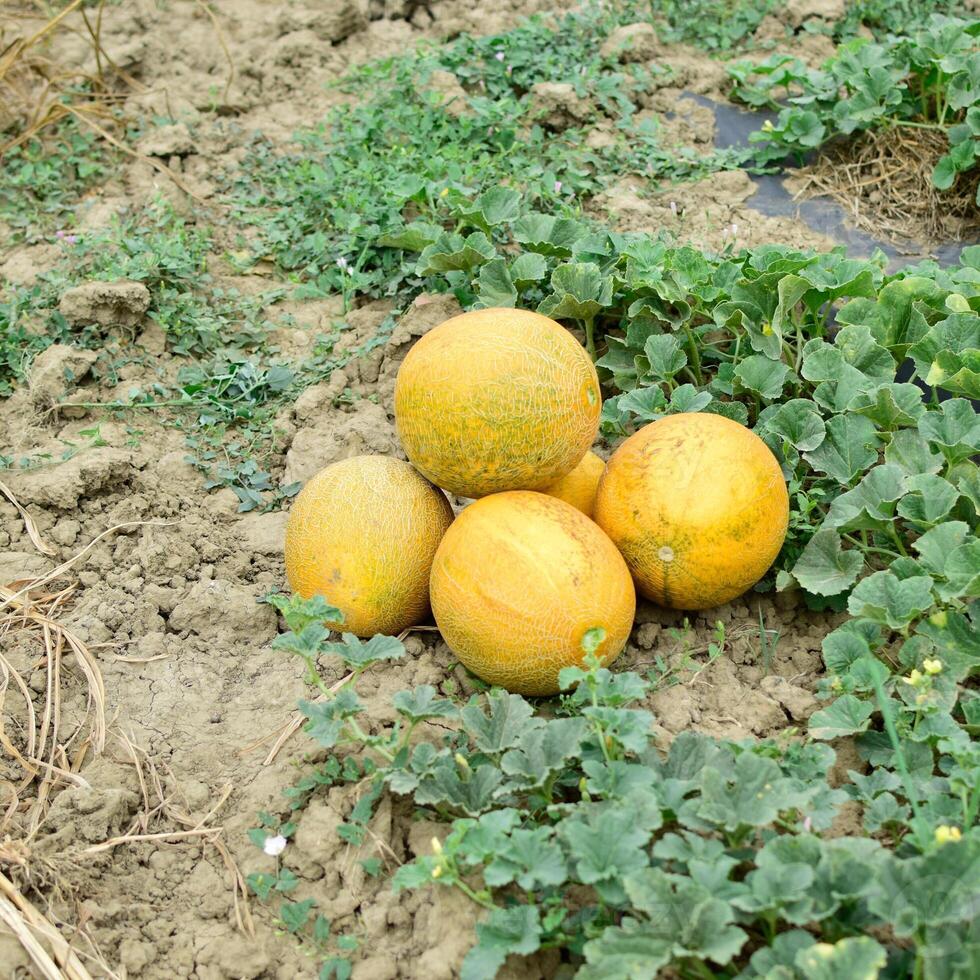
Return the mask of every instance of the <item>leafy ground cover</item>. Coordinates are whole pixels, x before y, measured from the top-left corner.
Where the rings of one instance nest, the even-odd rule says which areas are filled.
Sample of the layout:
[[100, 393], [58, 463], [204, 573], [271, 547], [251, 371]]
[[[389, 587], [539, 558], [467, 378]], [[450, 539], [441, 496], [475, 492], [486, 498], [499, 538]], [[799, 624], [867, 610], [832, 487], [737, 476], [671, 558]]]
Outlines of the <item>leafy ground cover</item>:
[[[365, 793], [343, 833], [358, 842], [384, 786], [452, 824], [434, 854], [399, 869], [394, 887], [455, 886], [489, 910], [462, 976], [491, 977], [507, 956], [555, 946], [585, 960], [577, 976], [643, 978], [669, 963], [684, 976], [970, 976], [976, 964], [973, 876], [978, 869], [977, 699], [969, 680], [978, 667], [974, 602], [980, 592], [980, 553], [976, 536], [980, 423], [972, 399], [980, 398], [980, 250], [965, 249], [960, 267], [945, 271], [929, 263], [887, 277], [880, 262], [849, 260], [841, 251], [806, 255], [776, 245], [721, 258], [534, 212], [504, 221], [519, 205], [492, 192], [458, 209], [452, 227], [421, 248], [415, 271], [428, 288], [452, 288], [465, 305], [532, 307], [582, 329], [615, 396], [604, 404], [603, 429], [613, 438], [673, 411], [716, 411], [753, 427], [781, 460], [792, 492], [790, 535], [765, 587], [797, 588], [812, 606], [847, 610], [851, 618], [824, 639], [824, 701], [803, 740], [739, 744], [681, 735], [664, 759], [650, 740], [650, 713], [633, 707], [650, 687], [638, 674], [591, 667], [566, 673], [567, 697], [538, 709], [519, 697], [495, 691], [460, 708], [428, 686], [395, 695], [396, 726], [369, 737], [358, 723], [357, 678], [369, 664], [404, 655], [395, 639], [329, 641], [320, 610], [277, 599], [291, 629], [276, 645], [301, 656], [325, 700], [303, 705], [309, 735], [325, 750], [368, 752]], [[833, 790], [826, 781], [835, 757], [829, 742], [853, 736], [867, 769]], [[865, 836], [821, 837], [849, 801], [860, 803]], [[339, 693], [327, 690], [315, 667], [321, 654], [340, 658], [352, 674]], [[412, 740], [419, 724], [434, 719], [454, 730], [440, 742]], [[416, 222], [403, 236], [420, 248], [428, 234]]]
[[[975, 223], [980, 192], [980, 21], [934, 15], [925, 25], [906, 36], [891, 36], [877, 43], [860, 38], [842, 45], [833, 59], [815, 70], [789, 54], [776, 54], [761, 63], [739, 62], [731, 67], [735, 96], [751, 106], [778, 109], [777, 119], [749, 137], [758, 145], [757, 160], [767, 162], [793, 155], [801, 162], [807, 154], [837, 139], [819, 187], [842, 196], [874, 197], [876, 211], [893, 212], [889, 217], [907, 219], [930, 208], [946, 214], [931, 217], [932, 226], [953, 215]], [[925, 189], [929, 184], [942, 193], [931, 200]], [[868, 175], [880, 177], [868, 191]]]

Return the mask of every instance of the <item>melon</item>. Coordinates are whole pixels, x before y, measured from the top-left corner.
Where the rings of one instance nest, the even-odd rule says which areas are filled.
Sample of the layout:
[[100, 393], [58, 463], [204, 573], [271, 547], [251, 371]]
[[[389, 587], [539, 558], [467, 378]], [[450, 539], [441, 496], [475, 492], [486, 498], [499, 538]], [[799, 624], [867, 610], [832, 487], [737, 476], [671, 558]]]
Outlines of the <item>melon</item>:
[[602, 400], [596, 370], [584, 349], [566, 329], [547, 317], [526, 310], [488, 308], [450, 318], [427, 333], [413, 346], [398, 370], [394, 398], [397, 431], [408, 458], [429, 481], [459, 496], [475, 498], [507, 490], [544, 488], [571, 471], [591, 447], [597, 432]]
[[602, 638], [595, 652], [607, 665], [618, 656], [628, 639], [635, 611], [635, 589], [623, 557], [599, 527], [570, 504], [539, 492], [513, 491], [484, 497], [466, 508], [447, 531], [433, 561], [430, 585], [433, 616], [447, 644], [465, 666], [488, 683], [525, 695], [552, 695], [559, 691], [558, 675], [563, 667], [582, 665], [584, 640]]
[[292, 590], [307, 599], [317, 593], [343, 613], [343, 622], [328, 624], [360, 636], [396, 634], [428, 617], [429, 610], [428, 583], [433, 557], [454, 516], [446, 496], [404, 461], [382, 456], [358, 456], [331, 464], [312, 477], [294, 501], [286, 528], [285, 559], [287, 577]]
[[779, 463], [764, 442], [747, 428], [718, 414], [684, 413], [663, 418], [642, 428], [619, 447], [608, 462], [596, 495], [595, 519], [621, 551], [642, 594], [665, 607], [689, 610], [709, 608], [733, 600], [755, 584], [768, 570], [780, 550], [787, 531], [789, 508], [788, 494]]
[[593, 452], [589, 451], [572, 471], [544, 489], [544, 493], [569, 503], [590, 518], [593, 516], [595, 498], [599, 481], [605, 468], [605, 462]]

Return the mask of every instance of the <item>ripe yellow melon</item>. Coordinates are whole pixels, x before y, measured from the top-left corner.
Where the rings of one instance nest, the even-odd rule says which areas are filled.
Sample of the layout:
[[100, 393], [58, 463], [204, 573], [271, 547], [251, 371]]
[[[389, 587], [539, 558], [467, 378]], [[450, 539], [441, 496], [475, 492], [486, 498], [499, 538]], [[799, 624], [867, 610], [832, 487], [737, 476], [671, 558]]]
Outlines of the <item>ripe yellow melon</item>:
[[777, 556], [786, 535], [789, 509], [786, 485], [777, 461], [763, 441], [744, 426], [717, 414], [685, 413], [669, 416], [649, 424], [626, 440], [610, 458], [596, 494], [595, 519], [623, 554], [641, 593], [661, 605], [682, 610], [714, 607], [738, 597], [761, 578]]
[[605, 462], [593, 452], [589, 451], [571, 472], [545, 488], [542, 492], [571, 504], [588, 517], [593, 516], [595, 498], [599, 481], [605, 468]]
[[464, 510], [446, 533], [433, 561], [430, 588], [433, 614], [446, 642], [466, 667], [489, 683], [526, 695], [557, 694], [560, 669], [582, 664], [582, 640], [589, 631], [601, 628], [605, 636], [595, 652], [607, 664], [617, 657], [628, 639], [635, 611], [635, 589], [623, 558], [599, 527], [566, 502], [537, 492], [511, 491], [482, 498]]
[[433, 556], [454, 515], [446, 496], [404, 461], [382, 456], [358, 456], [331, 464], [312, 477], [294, 501], [287, 524], [285, 550], [286, 572], [291, 588], [306, 599], [318, 593], [345, 615], [339, 628], [363, 637], [377, 633], [394, 634], [425, 619], [429, 610], [428, 582]]
[[601, 398], [596, 370], [585, 351], [570, 333], [554, 321], [531, 311], [511, 309], [482, 309], [451, 318], [424, 335], [409, 352], [399, 370], [395, 390], [396, 428], [408, 458], [425, 477], [449, 491], [468, 498], [514, 489], [541, 489], [572, 470], [592, 445], [598, 428]]

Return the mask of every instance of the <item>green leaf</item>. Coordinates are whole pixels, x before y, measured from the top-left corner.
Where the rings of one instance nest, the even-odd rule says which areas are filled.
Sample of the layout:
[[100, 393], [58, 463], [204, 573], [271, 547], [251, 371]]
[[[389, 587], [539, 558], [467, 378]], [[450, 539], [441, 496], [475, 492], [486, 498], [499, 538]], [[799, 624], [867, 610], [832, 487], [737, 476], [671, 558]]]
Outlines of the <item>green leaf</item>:
[[425, 772], [419, 780], [415, 795], [415, 802], [420, 805], [447, 803], [471, 816], [477, 816], [491, 808], [498, 797], [504, 780], [503, 775], [496, 766], [485, 764], [461, 772], [455, 760], [447, 755], [437, 758], [430, 771]]
[[837, 595], [851, 587], [857, 579], [864, 565], [864, 558], [859, 550], [842, 551], [840, 536], [831, 528], [820, 528], [807, 544], [793, 568], [792, 573], [802, 587], [811, 594], [827, 596]]
[[814, 938], [807, 932], [801, 929], [793, 929], [776, 935], [771, 946], [764, 946], [754, 952], [750, 959], [748, 968], [739, 975], [740, 980], [754, 980], [759, 977], [768, 980], [793, 980], [796, 975], [794, 968], [796, 955], [801, 951], [811, 947], [815, 942]]
[[280, 906], [280, 919], [290, 933], [295, 933], [306, 924], [316, 903], [312, 898], [299, 902], [284, 901]]
[[792, 399], [779, 405], [766, 417], [765, 428], [770, 432], [780, 436], [800, 451], [812, 451], [818, 448], [825, 439], [826, 427], [823, 420], [812, 401], [805, 399]]
[[699, 391], [691, 384], [685, 384], [676, 388], [671, 394], [667, 407], [670, 414], [683, 413], [695, 413], [706, 409], [712, 400], [710, 394], [705, 391]]
[[523, 736], [530, 730], [544, 725], [544, 719], [535, 718], [532, 706], [521, 696], [500, 691], [492, 691], [487, 696], [488, 713], [484, 713], [477, 705], [469, 704], [460, 711], [463, 724], [478, 750], [489, 753], [499, 753], [520, 744]]
[[322, 963], [318, 976], [319, 980], [350, 980], [352, 973], [352, 965], [348, 959], [340, 957], [332, 957]]
[[824, 522], [826, 526], [845, 530], [880, 529], [891, 524], [894, 515], [895, 503], [906, 494], [904, 474], [900, 467], [894, 464], [885, 463], [871, 469], [854, 489], [843, 494], [833, 501]]
[[452, 701], [439, 698], [437, 690], [432, 685], [419, 685], [412, 691], [398, 691], [392, 698], [392, 703], [397, 711], [411, 722], [415, 723], [430, 718], [456, 718], [459, 713]]
[[859, 582], [852, 592], [848, 602], [848, 610], [851, 615], [870, 619], [896, 630], [902, 629], [932, 606], [933, 602], [931, 590], [934, 582], [927, 574], [900, 580], [892, 571], [884, 570], [872, 574]]
[[626, 876], [624, 887], [635, 909], [650, 917], [646, 930], [673, 942], [673, 956], [693, 956], [711, 960], [723, 966], [733, 959], [749, 937], [733, 923], [736, 913], [729, 903], [715, 897], [708, 891], [693, 881], [671, 876], [658, 868], [641, 868]]
[[588, 234], [586, 225], [572, 219], [560, 218], [536, 212], [531, 212], [517, 219], [512, 225], [515, 241], [524, 245], [532, 252], [566, 258], [571, 256], [574, 245]]
[[661, 334], [648, 337], [644, 346], [644, 352], [650, 366], [649, 371], [651, 378], [656, 381], [666, 381], [672, 379], [687, 363], [687, 356], [680, 348], [680, 341], [672, 334]]
[[945, 479], [930, 473], [924, 473], [917, 476], [911, 476], [906, 481], [906, 486], [909, 492], [897, 505], [897, 514], [914, 524], [929, 526], [944, 519], [949, 513], [959, 496], [957, 489]]
[[382, 246], [398, 248], [408, 251], [419, 252], [437, 240], [443, 232], [443, 228], [439, 225], [423, 221], [415, 221], [397, 230], [382, 236], [378, 239], [378, 244]]
[[929, 572], [942, 576], [948, 557], [970, 536], [970, 528], [965, 522], [951, 521], [936, 526], [917, 539], [912, 546], [921, 556], [922, 563]]
[[327, 603], [321, 595], [317, 594], [308, 599], [304, 599], [297, 594], [288, 597], [281, 594], [273, 594], [265, 597], [266, 601], [282, 615], [289, 629], [296, 633], [301, 633], [308, 625], [330, 623], [343, 623], [343, 615], [339, 609]]
[[350, 633], [342, 633], [342, 643], [333, 643], [325, 645], [324, 652], [339, 656], [349, 668], [357, 670], [379, 662], [401, 659], [406, 655], [403, 643], [395, 637], [377, 634], [365, 642]]
[[885, 451], [885, 461], [899, 466], [908, 476], [916, 476], [920, 474], [938, 473], [943, 464], [942, 456], [931, 451], [928, 443], [918, 431], [913, 429], [903, 429], [893, 434], [891, 441]]
[[883, 384], [872, 390], [858, 393], [849, 405], [850, 410], [868, 417], [879, 426], [886, 429], [894, 429], [906, 426], [914, 426], [926, 413], [921, 391], [915, 384], [890, 383]]
[[486, 308], [513, 308], [517, 302], [518, 294], [508, 269], [506, 260], [502, 258], [493, 258], [481, 267], [478, 280], [478, 288], [477, 292], [479, 305]]
[[637, 920], [627, 917], [619, 927], [612, 926], [605, 928], [598, 937], [586, 943], [583, 951], [588, 962], [575, 973], [578, 980], [647, 980], [658, 975], [661, 968], [672, 959], [673, 940], [659, 935]]
[[486, 920], [476, 925], [477, 943], [467, 954], [461, 967], [460, 980], [486, 980], [495, 976], [509, 954], [529, 955], [540, 947], [541, 927], [538, 908], [530, 905], [519, 905], [508, 908], [494, 908]]
[[496, 254], [494, 246], [483, 232], [475, 232], [464, 238], [460, 235], [444, 233], [433, 243], [423, 250], [416, 266], [416, 273], [422, 277], [455, 270], [469, 271], [494, 258]]
[[845, 694], [828, 706], [815, 712], [809, 719], [809, 733], [812, 738], [824, 740], [834, 739], [867, 730], [874, 707], [871, 703], [862, 701], [853, 695]]
[[350, 687], [342, 689], [339, 694], [328, 702], [318, 702], [300, 701], [299, 708], [308, 720], [303, 730], [323, 748], [332, 748], [337, 744], [343, 732], [345, 719], [353, 716], [361, 711], [362, 707], [354, 691]]
[[803, 452], [803, 457], [815, 470], [826, 474], [844, 486], [848, 485], [860, 474], [877, 462], [878, 457], [877, 448], [880, 443], [875, 426], [869, 419], [856, 415], [842, 415], [831, 418], [826, 425], [826, 437], [815, 449]]
[[516, 191], [501, 187], [494, 187], [480, 195], [470, 208], [461, 207], [457, 211], [463, 220], [481, 229], [489, 235], [492, 228], [517, 217], [520, 211], [521, 195]]
[[974, 399], [980, 398], [980, 351], [974, 350], [955, 352], [943, 350], [937, 354], [925, 379], [926, 383], [952, 393], [962, 395]]
[[579, 263], [568, 263], [558, 266], [551, 275], [550, 284], [553, 292], [538, 305], [538, 312], [559, 319], [591, 320], [602, 309], [610, 305], [612, 300], [612, 281], [603, 275], [598, 265], [590, 262]]
[[545, 279], [548, 271], [548, 264], [543, 256], [535, 252], [525, 252], [518, 256], [512, 263], [510, 269], [510, 276], [518, 290], [526, 289], [530, 285]]
[[779, 767], [773, 760], [745, 752], [738, 756], [731, 771], [724, 772], [712, 766], [707, 766], [701, 774], [701, 800], [696, 809], [697, 817], [730, 831], [735, 831], [744, 826], [763, 826], [775, 819], [779, 811], [794, 806], [790, 781], [783, 776]]
[[495, 850], [492, 860], [483, 872], [485, 882], [493, 888], [515, 882], [525, 891], [559, 886], [567, 880], [568, 870], [562, 850], [552, 838], [551, 828], [538, 827], [533, 829], [515, 829], [506, 840]]
[[742, 388], [755, 394], [767, 401], [778, 398], [790, 372], [789, 367], [780, 361], [771, 359], [763, 354], [755, 354], [744, 359], [735, 368], [734, 376]]
[[980, 450], [980, 417], [970, 402], [964, 399], [955, 398], [942, 402], [938, 412], [929, 411], [921, 421], [919, 428], [923, 436], [932, 443], [941, 447], [957, 459], [965, 459]]
[[557, 833], [568, 850], [569, 857], [575, 864], [577, 877], [585, 884], [609, 883], [613, 888], [612, 894], [623, 894], [621, 882], [626, 874], [649, 863], [644, 849], [652, 830], [638, 825], [633, 812], [613, 804], [594, 804], [577, 808], [575, 814], [558, 824]]
[[835, 944], [817, 943], [800, 950], [796, 955], [795, 963], [801, 974], [809, 980], [875, 980], [888, 961], [886, 950], [875, 940], [866, 936], [844, 938]]
[[506, 774], [520, 781], [529, 787], [540, 787], [550, 778], [564, 768], [567, 760], [579, 756], [581, 749], [581, 743], [586, 733], [586, 722], [584, 718], [562, 718], [550, 720], [542, 726], [530, 728], [521, 735], [517, 745], [505, 752], [501, 759], [501, 767]]

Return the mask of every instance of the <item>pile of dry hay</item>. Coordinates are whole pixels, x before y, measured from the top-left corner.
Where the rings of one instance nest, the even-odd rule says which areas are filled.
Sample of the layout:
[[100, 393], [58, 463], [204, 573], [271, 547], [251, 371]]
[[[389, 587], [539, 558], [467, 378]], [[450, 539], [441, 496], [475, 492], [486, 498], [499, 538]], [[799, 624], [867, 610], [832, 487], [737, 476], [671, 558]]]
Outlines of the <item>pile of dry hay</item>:
[[960, 174], [951, 189], [939, 190], [932, 184], [932, 173], [938, 161], [949, 149], [945, 131], [897, 124], [833, 142], [824, 147], [814, 165], [794, 171], [787, 183], [796, 199], [827, 195], [845, 208], [856, 226], [876, 235], [896, 241], [930, 245], [966, 239], [980, 229], [980, 209], [977, 205], [977, 192], [980, 181], [980, 167]]

